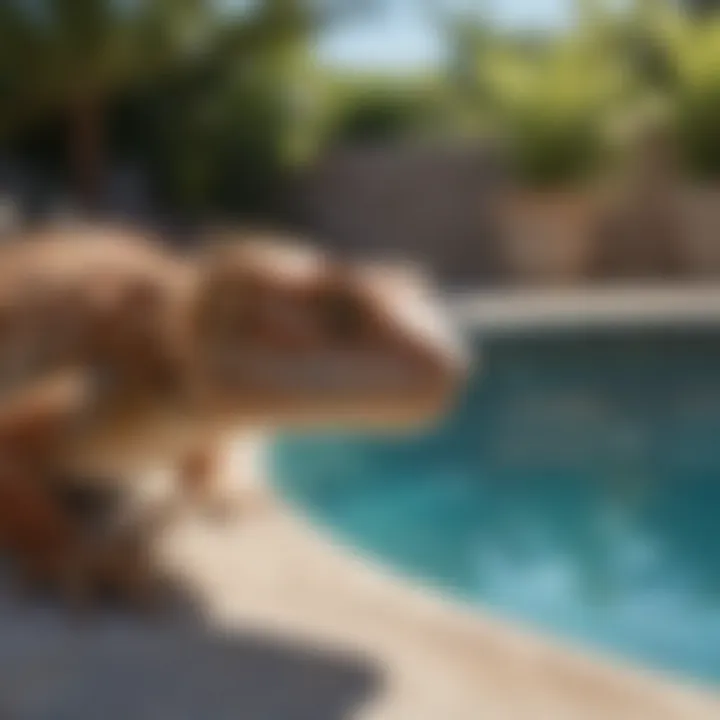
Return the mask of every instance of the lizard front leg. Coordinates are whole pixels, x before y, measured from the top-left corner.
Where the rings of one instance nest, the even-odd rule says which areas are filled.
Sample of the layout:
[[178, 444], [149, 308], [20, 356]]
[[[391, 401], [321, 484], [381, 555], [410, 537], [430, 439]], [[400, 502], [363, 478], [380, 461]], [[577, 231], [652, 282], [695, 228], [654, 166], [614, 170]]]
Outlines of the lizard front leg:
[[108, 487], [82, 487], [81, 492], [98, 496], [107, 495], [106, 508], [84, 506], [69, 496], [67, 487], [53, 482], [50, 478], [30, 472], [21, 465], [5, 462], [0, 470], [0, 548], [8, 557], [22, 589], [57, 593], [71, 606], [80, 608], [107, 594], [135, 607], [148, 608], [156, 604], [159, 576], [153, 562], [152, 552], [154, 540], [173, 515], [167, 508], [135, 513], [128, 522], [117, 524], [122, 502]]
[[56, 462], [62, 444], [74, 430], [75, 424], [89, 406], [87, 379], [82, 372], [54, 375], [18, 392], [0, 408], [0, 547], [8, 557], [21, 579], [33, 586], [60, 592], [65, 599], [76, 605], [88, 603], [100, 585], [114, 584], [119, 593], [137, 602], [146, 600], [145, 547], [149, 541], [143, 528], [138, 525], [121, 534], [103, 532], [110, 524], [109, 516], [105, 517], [98, 509], [80, 508], [70, 497], [66, 483], [61, 481]]
[[[40, 585], [75, 584], [71, 579], [78, 531], [70, 516], [53, 495], [48, 480], [53, 471], [54, 456], [60, 442], [84, 397], [83, 377], [75, 374], [60, 374], [49, 378], [45, 378], [5, 399], [0, 415], [0, 546], [6, 553], [21, 576], [34, 585]], [[76, 586], [72, 592], [81, 592]]]
[[71, 517], [52, 494], [43, 479], [21, 464], [10, 462], [6, 457], [0, 472], [0, 548], [6, 554], [25, 587], [48, 589], [59, 589], [73, 603], [80, 603], [86, 595], [86, 589], [75, 571], [81, 566], [79, 554], [80, 547], [78, 529]]

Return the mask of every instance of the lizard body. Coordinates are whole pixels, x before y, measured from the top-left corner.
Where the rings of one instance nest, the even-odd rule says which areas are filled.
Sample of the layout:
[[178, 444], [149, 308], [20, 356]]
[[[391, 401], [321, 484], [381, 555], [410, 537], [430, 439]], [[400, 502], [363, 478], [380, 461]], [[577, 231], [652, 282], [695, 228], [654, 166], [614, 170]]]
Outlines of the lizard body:
[[[0, 453], [21, 464], [23, 477], [29, 473], [42, 478], [108, 478], [114, 483], [129, 483], [158, 466], [179, 468], [186, 485], [201, 495], [208, 486], [214, 448], [244, 429], [368, 427], [407, 427], [435, 419], [443, 412], [464, 374], [465, 362], [439, 313], [428, 282], [390, 268], [342, 264], [297, 242], [225, 242], [193, 257], [181, 257], [146, 238], [122, 230], [88, 227], [46, 232], [0, 249]], [[44, 484], [25, 482], [37, 497]], [[12, 481], [13, 493], [24, 483]]]

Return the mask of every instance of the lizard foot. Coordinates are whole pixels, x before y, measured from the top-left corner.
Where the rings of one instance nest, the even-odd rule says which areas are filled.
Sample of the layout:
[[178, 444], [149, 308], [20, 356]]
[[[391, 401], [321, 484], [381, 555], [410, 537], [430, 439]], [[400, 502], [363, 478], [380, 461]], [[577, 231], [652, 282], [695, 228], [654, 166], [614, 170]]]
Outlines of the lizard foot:
[[161, 605], [162, 576], [153, 557], [154, 541], [172, 515], [164, 508], [119, 522], [121, 502], [111, 488], [88, 488], [67, 493], [67, 488], [60, 489], [48, 483], [30, 482], [28, 477], [0, 477], [0, 508], [7, 508], [7, 513], [0, 513], [0, 539], [12, 567], [16, 571], [20, 589], [26, 594], [41, 594], [59, 598], [64, 604], [76, 610], [85, 610], [103, 600], [111, 600], [118, 604], [138, 610], [155, 610]]

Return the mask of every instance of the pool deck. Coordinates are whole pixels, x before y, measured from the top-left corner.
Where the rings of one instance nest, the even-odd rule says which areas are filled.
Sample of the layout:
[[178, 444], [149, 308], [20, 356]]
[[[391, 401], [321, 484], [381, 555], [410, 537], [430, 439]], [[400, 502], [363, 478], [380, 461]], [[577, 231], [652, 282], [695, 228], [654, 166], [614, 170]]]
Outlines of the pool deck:
[[76, 626], [52, 610], [45, 614], [5, 600], [0, 603], [0, 719], [5, 720], [55, 720], [59, 718], [141, 718], [283, 720], [538, 720], [716, 720], [720, 715], [720, 695], [571, 647], [478, 610], [467, 608], [365, 560], [332, 541], [293, 508], [263, 490], [254, 490], [262, 502], [254, 502], [244, 517], [220, 529], [187, 520], [167, 538], [166, 556], [205, 609], [201, 622], [193, 613], [158, 623], [104, 617]]
[[[85, 633], [52, 612], [47, 615], [4, 601], [0, 602], [0, 720], [115, 717], [269, 720], [565, 720], [717, 720], [720, 716], [720, 693], [703, 689], [571, 646], [458, 603], [365, 560], [338, 544], [259, 483], [245, 490], [258, 499], [238, 521], [220, 529], [187, 520], [167, 539], [167, 558], [198, 596], [206, 611], [201, 622], [189, 616], [159, 624], [122, 620], [99, 620]], [[627, 290], [622, 294], [573, 292], [467, 295], [454, 301], [463, 318], [484, 329], [577, 326], [577, 322], [609, 323], [624, 311], [625, 320], [720, 319], [720, 290], [695, 287], [690, 291]]]
[[283, 720], [566, 720], [716, 720], [720, 715], [720, 696], [592, 656], [478, 611], [467, 609], [372, 565], [333, 543], [283, 502], [271, 498], [248, 513], [244, 521], [213, 531], [198, 522], [181, 525], [167, 543], [168, 562], [182, 571], [186, 585], [195, 588], [207, 615], [201, 623], [189, 617], [158, 624], [112, 618], [70, 626], [56, 614], [44, 615], [6, 603], [0, 604], [0, 717], [4, 720], [55, 720], [59, 718], [141, 718]]
[[473, 609], [465, 608], [367, 563], [344, 548], [336, 546], [288, 507], [276, 503], [241, 529], [233, 539], [209, 538], [206, 545], [191, 541], [185, 548], [198, 579], [213, 604], [215, 615], [226, 623], [268, 628], [363, 656], [378, 673], [382, 681], [366, 700], [362, 713], [348, 716], [369, 720], [416, 720], [545, 719], [681, 720], [720, 718], [720, 696], [598, 658], [575, 648], [566, 647]]

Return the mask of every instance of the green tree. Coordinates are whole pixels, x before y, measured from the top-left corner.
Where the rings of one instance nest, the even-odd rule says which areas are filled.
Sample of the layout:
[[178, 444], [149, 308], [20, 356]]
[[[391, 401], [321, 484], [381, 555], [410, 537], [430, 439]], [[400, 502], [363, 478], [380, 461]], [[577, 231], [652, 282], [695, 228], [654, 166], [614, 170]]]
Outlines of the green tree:
[[93, 202], [101, 181], [103, 170], [105, 112], [108, 104], [115, 94], [130, 84], [164, 71], [170, 65], [198, 50], [210, 31], [210, 16], [203, 0], [4, 0], [0, 5], [0, 77], [2, 81], [0, 116], [5, 131], [21, 127], [50, 114], [62, 114], [68, 126], [68, 154], [80, 195], [88, 204]]
[[36, 119], [62, 114], [68, 126], [68, 156], [81, 199], [92, 204], [103, 177], [105, 133], [108, 109], [115, 99], [168, 75], [206, 65], [209, 55], [215, 64], [234, 63], [240, 57], [251, 62], [257, 51], [269, 44], [283, 52], [299, 38], [307, 38], [317, 24], [341, 15], [351, 5], [345, 0], [268, 0], [252, 3], [234, 3], [218, 0], [1, 0], [0, 5], [0, 132], [26, 127]]

